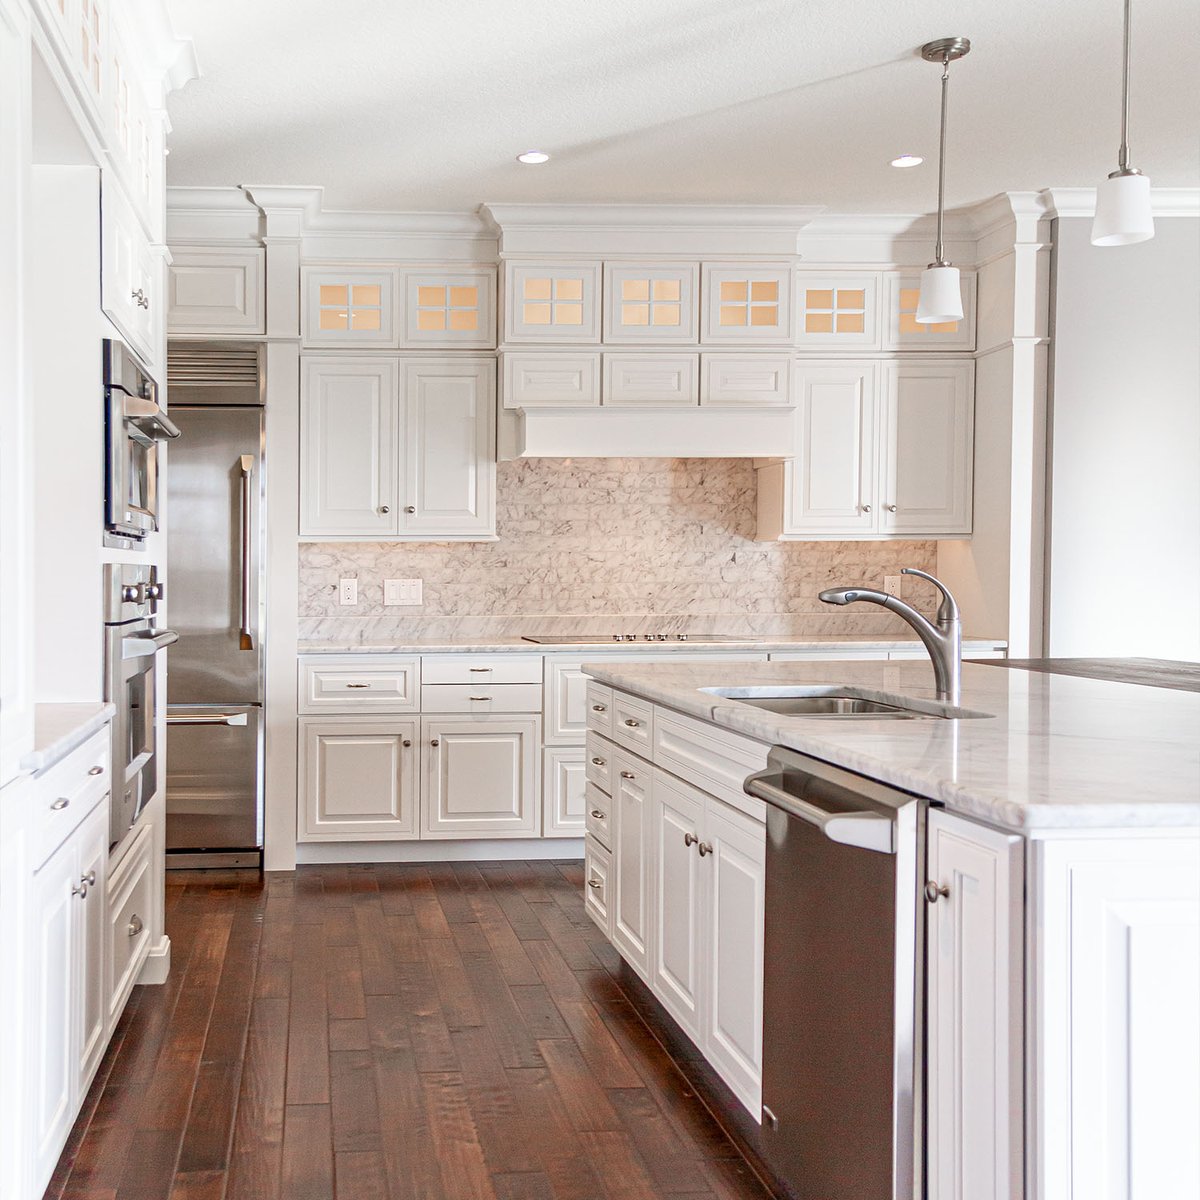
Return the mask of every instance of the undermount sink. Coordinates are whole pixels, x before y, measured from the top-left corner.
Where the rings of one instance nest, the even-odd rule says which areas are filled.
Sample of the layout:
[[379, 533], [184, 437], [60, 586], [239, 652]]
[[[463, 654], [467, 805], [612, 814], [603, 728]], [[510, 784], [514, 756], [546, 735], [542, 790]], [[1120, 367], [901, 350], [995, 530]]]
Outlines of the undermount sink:
[[835, 719], [906, 720], [917, 719], [968, 719], [989, 717], [989, 714], [931, 700], [907, 698], [904, 704], [893, 703], [894, 697], [883, 698], [865, 689], [838, 685], [814, 686], [793, 686], [748, 685], [741, 686], [701, 688], [706, 693], [780, 715]]

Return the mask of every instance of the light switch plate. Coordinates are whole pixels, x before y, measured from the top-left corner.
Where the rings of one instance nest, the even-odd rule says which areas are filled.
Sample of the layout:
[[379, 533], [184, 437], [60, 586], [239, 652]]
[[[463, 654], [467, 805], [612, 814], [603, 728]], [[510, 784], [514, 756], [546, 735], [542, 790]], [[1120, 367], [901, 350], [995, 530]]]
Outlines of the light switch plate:
[[419, 606], [423, 604], [423, 580], [419, 579], [384, 579], [384, 606], [399, 605]]
[[357, 578], [340, 579], [338, 590], [339, 604], [343, 606], [358, 604], [358, 593]]
[[885, 576], [884, 585], [884, 591], [888, 595], [899, 597], [901, 592], [902, 576], [898, 575]]

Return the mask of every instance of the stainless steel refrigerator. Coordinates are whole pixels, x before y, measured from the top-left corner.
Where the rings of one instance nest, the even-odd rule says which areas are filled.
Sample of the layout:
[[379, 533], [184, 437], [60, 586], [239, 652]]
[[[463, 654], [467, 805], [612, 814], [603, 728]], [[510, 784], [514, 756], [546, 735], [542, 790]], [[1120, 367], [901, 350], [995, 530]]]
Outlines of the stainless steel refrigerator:
[[263, 672], [262, 637], [264, 497], [263, 480], [264, 397], [261, 347], [242, 343], [170, 343], [168, 357], [169, 412], [182, 434], [170, 447], [167, 477], [168, 566], [170, 582], [170, 620], [180, 639], [171, 652], [168, 675], [166, 835], [167, 867], [261, 867], [263, 770]]

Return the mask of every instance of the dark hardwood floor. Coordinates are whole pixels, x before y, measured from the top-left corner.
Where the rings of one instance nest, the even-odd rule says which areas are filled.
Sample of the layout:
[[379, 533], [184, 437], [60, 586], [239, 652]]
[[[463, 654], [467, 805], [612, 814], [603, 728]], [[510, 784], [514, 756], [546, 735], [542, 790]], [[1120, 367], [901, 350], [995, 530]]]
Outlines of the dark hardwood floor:
[[656, 1196], [766, 1200], [770, 1197], [641, 1013], [636, 990], [623, 982], [619, 958], [583, 913], [580, 863], [303, 867], [294, 874], [168, 874], [167, 920], [174, 966], [165, 986], [136, 988], [46, 1195], [48, 1200], [639, 1200]]

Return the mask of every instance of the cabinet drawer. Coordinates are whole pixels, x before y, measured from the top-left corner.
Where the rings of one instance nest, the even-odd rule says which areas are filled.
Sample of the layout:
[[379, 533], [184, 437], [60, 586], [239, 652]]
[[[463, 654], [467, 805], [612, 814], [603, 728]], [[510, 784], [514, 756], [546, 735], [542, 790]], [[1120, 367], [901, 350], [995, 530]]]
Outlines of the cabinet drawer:
[[416, 657], [397, 658], [357, 655], [344, 658], [301, 659], [299, 669], [299, 714], [308, 714], [341, 711], [411, 712], [417, 710], [420, 680], [420, 660]]
[[423, 685], [421, 693], [421, 710], [426, 713], [540, 713], [542, 704], [541, 684], [492, 684], [484, 681], [474, 684]]
[[585, 841], [585, 884], [584, 891], [585, 911], [606, 935], [611, 936], [611, 926], [608, 902], [608, 891], [611, 868], [611, 854], [595, 837], [588, 836]]
[[[423, 684], [479, 684], [540, 683], [542, 678], [542, 659], [540, 655], [514, 655], [492, 654], [480, 656], [457, 655], [423, 656], [421, 662]], [[540, 712], [540, 701], [536, 707]]]
[[760, 821], [765, 821], [765, 804], [745, 794], [742, 783], [747, 776], [766, 767], [769, 749], [767, 745], [694, 719], [659, 708], [655, 710], [653, 732], [653, 755], [655, 764]]
[[595, 730], [611, 737], [613, 692], [610, 687], [589, 681], [586, 692], [587, 710], [587, 723], [589, 730]]
[[611, 737], [619, 744], [650, 760], [652, 754], [654, 709], [650, 703], [621, 692], [613, 691]]
[[39, 869], [94, 808], [111, 791], [111, 735], [109, 726], [105, 726], [65, 758], [34, 780], [34, 800], [37, 810], [31, 841], [31, 858], [35, 870]]
[[716, 406], [787, 406], [790, 402], [789, 379], [790, 370], [788, 356], [707, 354], [701, 356], [701, 404]]
[[611, 848], [610, 831], [610, 813], [612, 802], [610, 796], [601, 791], [596, 785], [589, 782], [586, 791], [586, 809], [585, 824], [588, 835], [595, 838], [606, 847]]
[[695, 406], [698, 402], [699, 355], [695, 354], [673, 355], [612, 353], [604, 355], [604, 404], [611, 406], [633, 405], [656, 406]]
[[593, 731], [588, 732], [586, 742], [586, 776], [590, 784], [594, 784], [607, 794], [611, 794], [612, 754], [616, 748], [610, 742]]
[[503, 406], [507, 408], [596, 406], [601, 402], [601, 357], [599, 353], [571, 354], [567, 353], [529, 354], [504, 354], [503, 369]]
[[109, 947], [108, 1000], [110, 1021], [116, 1019], [123, 1009], [149, 951], [151, 906], [153, 897], [153, 874], [151, 868], [153, 834], [150, 826], [144, 826], [108, 884], [108, 937]]

